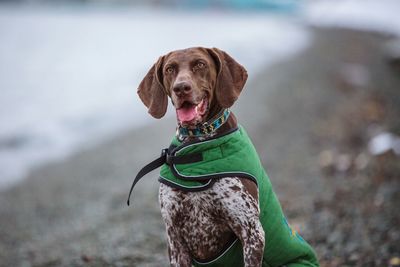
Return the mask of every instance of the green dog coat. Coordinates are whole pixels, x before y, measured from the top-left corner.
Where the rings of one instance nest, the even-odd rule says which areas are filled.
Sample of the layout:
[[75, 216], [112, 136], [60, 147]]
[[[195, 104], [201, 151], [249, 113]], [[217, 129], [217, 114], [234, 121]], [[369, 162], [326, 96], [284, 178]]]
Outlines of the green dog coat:
[[[167, 185], [187, 191], [197, 191], [205, 189], [212, 185], [216, 178], [231, 177], [240, 177], [250, 179], [256, 183], [259, 191], [260, 220], [264, 230], [266, 239], [262, 266], [266, 267], [283, 266], [319, 266], [315, 253], [309, 244], [295, 231], [289, 225], [283, 214], [281, 207], [274, 192], [270, 181], [261, 163], [257, 153], [251, 141], [243, 128], [239, 128], [221, 137], [190, 143], [180, 143], [175, 136], [172, 142], [169, 153], [173, 157], [193, 157], [197, 159], [192, 162], [188, 161], [181, 164], [177, 162], [165, 164], [161, 168], [159, 181]], [[243, 266], [243, 255], [241, 243], [236, 239], [227, 250], [212, 261], [206, 262], [193, 261], [193, 266], [207, 266], [211, 267], [222, 266], [236, 267]]]

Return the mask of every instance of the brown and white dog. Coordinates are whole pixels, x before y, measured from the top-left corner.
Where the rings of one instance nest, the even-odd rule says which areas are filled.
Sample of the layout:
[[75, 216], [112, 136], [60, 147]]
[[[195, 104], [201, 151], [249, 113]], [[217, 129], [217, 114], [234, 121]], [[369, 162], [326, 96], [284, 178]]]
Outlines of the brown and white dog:
[[[264, 231], [259, 220], [258, 190], [256, 184], [248, 179], [237, 177], [220, 178], [209, 189], [198, 192], [185, 192], [160, 183], [159, 196], [162, 216], [166, 226], [170, 260], [171, 266], [191, 266], [192, 258], [203, 261], [213, 258], [221, 253], [232, 240], [237, 237], [242, 242], [245, 266], [261, 266], [264, 247]], [[225, 109], [231, 107], [238, 98], [247, 79], [246, 69], [225, 52], [215, 48], [210, 49], [197, 47], [181, 50], [173, 51], [159, 58], [149, 71], [138, 88], [138, 94], [152, 116], [159, 119], [166, 113], [169, 96], [176, 110], [178, 126], [188, 128], [195, 127], [213, 119]], [[226, 133], [238, 126], [235, 116], [231, 114], [223, 126], [210, 133], [210, 136]], [[187, 137], [183, 142], [190, 141], [195, 137]]]

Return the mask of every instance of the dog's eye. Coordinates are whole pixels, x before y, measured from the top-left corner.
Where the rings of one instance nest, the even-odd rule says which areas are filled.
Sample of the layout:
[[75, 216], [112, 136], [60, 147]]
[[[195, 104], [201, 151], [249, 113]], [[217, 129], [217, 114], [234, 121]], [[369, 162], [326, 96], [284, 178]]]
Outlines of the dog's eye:
[[198, 62], [196, 66], [199, 68], [201, 68], [205, 67], [205, 64], [202, 62]]
[[206, 67], [205, 63], [204, 63], [200, 61], [198, 62], [197, 62], [193, 69], [193, 71], [194, 71], [205, 68]]
[[165, 71], [167, 74], [171, 74], [174, 73], [175, 70], [174, 67], [170, 66], [168, 67], [167, 67]]

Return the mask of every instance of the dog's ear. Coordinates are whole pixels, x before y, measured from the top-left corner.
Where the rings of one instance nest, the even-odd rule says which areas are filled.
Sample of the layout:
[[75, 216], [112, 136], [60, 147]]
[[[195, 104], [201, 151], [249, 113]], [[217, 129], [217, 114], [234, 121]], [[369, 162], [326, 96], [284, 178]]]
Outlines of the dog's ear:
[[207, 49], [208, 52], [214, 60], [216, 64], [217, 68], [217, 78], [215, 92], [217, 100], [223, 108], [227, 108], [231, 107], [238, 98], [246, 82], [248, 76], [246, 69], [225, 52], [221, 50], [216, 48]]
[[140, 98], [144, 104], [148, 109], [149, 114], [158, 119], [163, 117], [166, 112], [168, 103], [168, 99], [165, 88], [162, 83], [162, 68], [164, 57], [160, 57], [157, 62], [153, 65], [144, 78], [140, 84], [138, 88], [137, 92]]

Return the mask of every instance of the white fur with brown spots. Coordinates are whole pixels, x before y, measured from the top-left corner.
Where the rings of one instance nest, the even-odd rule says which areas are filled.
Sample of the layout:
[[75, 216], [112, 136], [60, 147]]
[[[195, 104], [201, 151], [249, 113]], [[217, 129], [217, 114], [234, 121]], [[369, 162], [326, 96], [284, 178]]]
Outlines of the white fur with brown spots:
[[166, 226], [170, 256], [170, 261], [172, 266], [191, 266], [191, 257], [198, 259], [203, 259], [207, 255], [202, 254], [202, 251], [217, 255], [225, 244], [221, 243], [220, 237], [225, 234], [233, 231], [243, 245], [245, 266], [261, 266], [264, 244], [264, 231], [259, 220], [259, 208], [258, 201], [248, 192], [239, 178], [234, 177], [230, 178], [221, 178], [210, 188], [204, 191], [196, 192], [185, 192], [175, 189], [163, 184], [160, 185], [159, 198], [163, 220]]
[[[205, 260], [217, 256], [231, 241], [233, 237], [239, 239], [242, 243], [245, 267], [254, 267], [261, 266], [264, 247], [264, 231], [259, 220], [259, 209], [257, 188], [255, 183], [246, 179], [238, 177], [230, 177], [218, 179], [209, 189], [198, 192], [186, 192], [161, 184], [159, 192], [159, 198], [162, 216], [166, 226], [170, 260], [172, 266], [191, 267], [192, 259]], [[171, 52], [159, 58], [149, 71], [139, 86], [138, 91], [139, 96], [153, 117], [160, 118], [165, 115], [169, 97], [176, 110], [178, 125], [189, 128], [209, 121], [226, 108], [230, 108], [238, 98], [247, 80], [247, 70], [225, 52], [216, 48], [208, 48], [196, 47]], [[236, 117], [232, 114], [221, 128], [210, 134], [223, 134], [237, 127]]]

